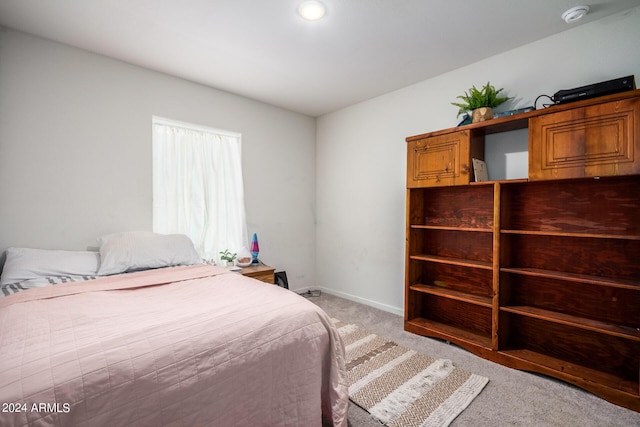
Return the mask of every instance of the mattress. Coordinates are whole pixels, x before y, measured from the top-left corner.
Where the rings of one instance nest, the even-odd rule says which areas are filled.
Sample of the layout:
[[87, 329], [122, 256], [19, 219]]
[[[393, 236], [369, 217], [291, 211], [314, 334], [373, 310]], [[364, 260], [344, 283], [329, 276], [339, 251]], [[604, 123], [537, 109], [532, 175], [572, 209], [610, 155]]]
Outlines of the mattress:
[[326, 314], [311, 302], [290, 291], [208, 265], [162, 268], [28, 290], [0, 298], [0, 425], [21, 426], [280, 426], [321, 426], [322, 418], [336, 426], [347, 426], [348, 393], [345, 380], [344, 347], [336, 328]]

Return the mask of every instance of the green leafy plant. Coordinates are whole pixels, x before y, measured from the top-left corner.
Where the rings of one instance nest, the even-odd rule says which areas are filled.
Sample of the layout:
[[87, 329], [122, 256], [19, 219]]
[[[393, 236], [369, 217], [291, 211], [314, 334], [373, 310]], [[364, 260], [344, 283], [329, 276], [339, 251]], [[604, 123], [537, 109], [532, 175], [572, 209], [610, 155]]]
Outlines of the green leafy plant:
[[487, 107], [493, 108], [512, 98], [508, 97], [499, 97], [498, 94], [504, 89], [502, 88], [496, 90], [494, 86], [488, 82], [481, 89], [477, 89], [475, 85], [470, 88], [468, 92], [466, 90], [464, 95], [458, 96], [457, 98], [465, 102], [451, 102], [452, 105], [459, 107], [458, 116], [467, 112], [478, 108]]
[[235, 259], [237, 255], [236, 253], [229, 253], [231, 252], [227, 249], [224, 251], [219, 252], [221, 256], [220, 259], [224, 261], [233, 262]]

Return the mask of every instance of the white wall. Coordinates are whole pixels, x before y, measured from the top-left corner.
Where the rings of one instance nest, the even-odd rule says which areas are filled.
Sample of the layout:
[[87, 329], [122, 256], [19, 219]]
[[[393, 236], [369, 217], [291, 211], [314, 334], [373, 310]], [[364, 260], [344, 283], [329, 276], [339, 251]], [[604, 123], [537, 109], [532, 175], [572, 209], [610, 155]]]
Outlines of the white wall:
[[[392, 311], [403, 311], [405, 209], [406, 137], [456, 125], [456, 108], [449, 104], [468, 87], [489, 81], [517, 98], [504, 108], [530, 106], [538, 95], [630, 74], [640, 77], [640, 8], [586, 25], [322, 117], [317, 120], [234, 95], [17, 32], [0, 29], [0, 252], [12, 245], [47, 248], [82, 249], [96, 245], [95, 236], [127, 229], [151, 230], [151, 115], [156, 115], [242, 133], [248, 230], [259, 234], [262, 259], [287, 273], [292, 288], [315, 287]], [[504, 155], [508, 139], [487, 142], [487, 155], [494, 160]], [[515, 145], [522, 147], [521, 135]]]
[[207, 87], [18, 32], [0, 29], [0, 253], [10, 246], [70, 249], [83, 249], [97, 246], [95, 237], [115, 231], [152, 229], [151, 116], [155, 115], [242, 133], [246, 204], [248, 231], [258, 233], [262, 259], [280, 270], [286, 270], [291, 288], [315, 285], [315, 119]]
[[[640, 79], [640, 7], [626, 12], [584, 25], [440, 76], [321, 117], [317, 122], [316, 193], [317, 215], [317, 284], [326, 291], [398, 313], [403, 309], [405, 214], [406, 137], [444, 128], [455, 126], [457, 109], [449, 103], [473, 84], [481, 85], [489, 81], [497, 87], [505, 87], [505, 93], [516, 98], [503, 108], [508, 109], [531, 105], [539, 94], [551, 95], [559, 90], [633, 74]], [[485, 155], [492, 158], [504, 158], [505, 151], [488, 140]], [[521, 135], [516, 142], [516, 153], [522, 149]], [[502, 140], [495, 144], [505, 147], [509, 143]]]

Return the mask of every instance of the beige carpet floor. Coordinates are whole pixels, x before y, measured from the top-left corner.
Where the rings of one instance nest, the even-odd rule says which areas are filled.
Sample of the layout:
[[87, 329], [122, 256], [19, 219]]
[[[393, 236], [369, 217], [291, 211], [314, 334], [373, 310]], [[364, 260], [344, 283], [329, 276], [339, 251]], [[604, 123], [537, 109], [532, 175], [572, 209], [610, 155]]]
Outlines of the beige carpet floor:
[[[427, 354], [433, 358], [450, 359], [454, 365], [491, 379], [484, 390], [449, 426], [454, 427], [516, 426], [527, 427], [640, 427], [640, 414], [610, 403], [590, 393], [563, 382], [544, 376], [516, 370], [482, 359], [461, 348], [439, 340], [419, 336], [403, 331], [403, 317], [327, 294], [323, 292], [320, 297], [307, 298], [324, 309], [330, 316], [349, 323], [357, 324], [373, 333], [383, 336], [413, 350]], [[353, 427], [381, 427], [367, 412], [353, 404], [349, 406], [349, 424]]]

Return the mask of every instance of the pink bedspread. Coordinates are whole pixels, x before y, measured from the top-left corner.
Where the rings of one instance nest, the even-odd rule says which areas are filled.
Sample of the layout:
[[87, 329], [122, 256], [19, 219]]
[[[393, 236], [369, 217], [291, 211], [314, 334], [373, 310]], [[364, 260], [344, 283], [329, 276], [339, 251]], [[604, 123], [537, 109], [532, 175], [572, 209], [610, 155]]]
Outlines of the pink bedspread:
[[0, 426], [19, 426], [320, 426], [322, 413], [337, 426], [346, 426], [348, 396], [344, 378], [344, 348], [338, 333], [327, 315], [315, 305], [294, 293], [219, 268], [201, 265], [154, 270], [26, 291], [0, 299]]

